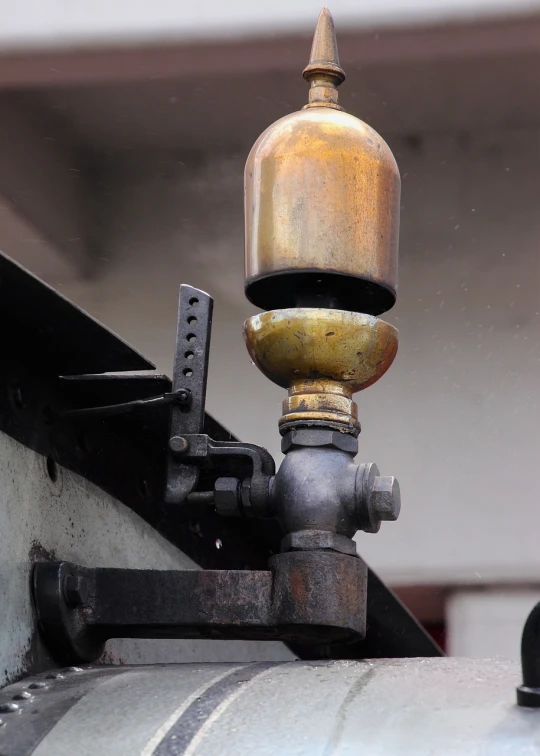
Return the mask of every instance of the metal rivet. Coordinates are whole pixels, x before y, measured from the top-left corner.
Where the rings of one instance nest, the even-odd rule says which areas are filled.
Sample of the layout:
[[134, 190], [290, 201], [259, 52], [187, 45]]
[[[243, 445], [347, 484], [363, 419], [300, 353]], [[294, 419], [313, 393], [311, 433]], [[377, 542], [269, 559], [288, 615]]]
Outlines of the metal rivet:
[[22, 691], [13, 696], [13, 700], [24, 700], [31, 699], [32, 697], [31, 693], [27, 691]]
[[28, 687], [30, 689], [41, 689], [48, 688], [47, 684], [43, 682], [33, 682], [35, 683], [31, 683]]
[[20, 710], [20, 708], [18, 704], [11, 702], [6, 702], [8, 703], [0, 704], [0, 713], [7, 713], [16, 712]]

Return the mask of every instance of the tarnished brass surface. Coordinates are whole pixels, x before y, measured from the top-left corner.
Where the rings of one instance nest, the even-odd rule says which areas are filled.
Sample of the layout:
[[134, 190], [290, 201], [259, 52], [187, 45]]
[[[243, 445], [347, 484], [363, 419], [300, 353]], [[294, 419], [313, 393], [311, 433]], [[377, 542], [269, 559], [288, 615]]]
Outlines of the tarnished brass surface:
[[[263, 309], [321, 304], [378, 315], [393, 306], [396, 297], [400, 188], [400, 178], [396, 162], [387, 144], [372, 128], [355, 117], [337, 109], [337, 84], [344, 76], [339, 65], [329, 14], [322, 13], [311, 60], [305, 73], [311, 84], [309, 107], [280, 119], [261, 135], [250, 152], [245, 169], [246, 293], [248, 299]], [[320, 60], [321, 55], [335, 56], [332, 61]]]
[[312, 420], [346, 424], [357, 427], [357, 410], [351, 395], [375, 383], [392, 364], [398, 348], [398, 332], [393, 326], [372, 316], [344, 311], [312, 308], [295, 308], [272, 311], [251, 317], [244, 323], [244, 335], [251, 358], [264, 375], [276, 384], [289, 390], [289, 397], [284, 401], [282, 423], [303, 420]]

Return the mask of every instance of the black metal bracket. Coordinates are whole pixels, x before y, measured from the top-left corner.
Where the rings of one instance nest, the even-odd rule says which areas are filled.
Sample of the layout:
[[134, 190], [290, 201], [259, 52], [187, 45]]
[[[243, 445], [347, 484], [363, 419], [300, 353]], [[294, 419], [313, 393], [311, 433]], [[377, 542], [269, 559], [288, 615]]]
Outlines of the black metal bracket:
[[[173, 406], [171, 410], [169, 438], [182, 437], [187, 434], [198, 434], [202, 432], [204, 417], [212, 318], [213, 310], [213, 298], [206, 293], [188, 285], [181, 285], [179, 299], [176, 344], [172, 384], [173, 391], [188, 387], [191, 393], [191, 403], [188, 409]], [[187, 463], [172, 452], [168, 459], [165, 501], [169, 504], [179, 504], [184, 502], [197, 485], [199, 478], [199, 465]]]
[[268, 571], [217, 570], [162, 571], [81, 567], [67, 562], [37, 563], [33, 575], [34, 597], [39, 623], [48, 645], [59, 662], [68, 663], [95, 661], [102, 654], [105, 642], [111, 638], [155, 638], [274, 639], [311, 643], [346, 643], [361, 639], [365, 636], [367, 568], [360, 558], [326, 551], [280, 553], [270, 559]]

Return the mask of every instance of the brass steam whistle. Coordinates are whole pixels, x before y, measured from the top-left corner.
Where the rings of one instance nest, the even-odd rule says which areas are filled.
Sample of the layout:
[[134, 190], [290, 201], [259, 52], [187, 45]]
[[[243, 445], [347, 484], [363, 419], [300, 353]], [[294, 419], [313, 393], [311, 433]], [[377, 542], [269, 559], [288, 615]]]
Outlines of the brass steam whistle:
[[302, 73], [310, 85], [309, 102], [303, 109], [278, 120], [259, 137], [248, 156], [245, 173], [246, 297], [265, 312], [249, 318], [244, 325], [245, 340], [252, 360], [268, 379], [288, 390], [279, 424], [285, 458], [264, 494], [264, 506], [258, 506], [261, 493], [245, 491], [244, 502], [253, 514], [276, 516], [285, 532], [281, 553], [270, 560], [276, 563], [287, 558], [290, 586], [297, 559], [303, 586], [315, 596], [329, 588], [304, 566], [324, 553], [334, 586], [347, 581], [355, 590], [336, 599], [336, 616], [349, 614], [356, 633], [363, 634], [366, 568], [357, 555], [352, 538], [357, 531], [377, 532], [382, 520], [397, 520], [400, 508], [399, 486], [394, 478], [381, 476], [375, 465], [354, 463], [360, 426], [353, 394], [380, 380], [394, 360], [398, 345], [398, 330], [376, 316], [391, 308], [396, 301], [400, 191], [400, 177], [395, 159], [386, 143], [371, 127], [344, 111], [339, 103], [337, 87], [346, 79], [339, 62], [332, 15], [325, 7], [320, 14], [308, 65]]

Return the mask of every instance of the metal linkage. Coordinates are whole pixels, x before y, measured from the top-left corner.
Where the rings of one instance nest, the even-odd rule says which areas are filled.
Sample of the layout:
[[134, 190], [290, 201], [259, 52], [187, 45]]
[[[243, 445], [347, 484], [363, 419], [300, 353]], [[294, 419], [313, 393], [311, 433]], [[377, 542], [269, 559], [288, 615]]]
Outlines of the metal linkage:
[[173, 404], [178, 404], [184, 406], [189, 406], [191, 402], [191, 395], [189, 391], [185, 389], [178, 389], [180, 390], [164, 393], [157, 396], [110, 405], [76, 409], [62, 410], [58, 413], [60, 417], [64, 418], [91, 417], [102, 417], [125, 414], [138, 410], [154, 409], [156, 407], [167, 406]]
[[228, 442], [213, 441], [208, 435], [202, 433], [205, 413], [205, 403], [213, 307], [213, 300], [208, 294], [191, 286], [181, 285], [179, 299], [176, 346], [173, 375], [173, 392], [188, 391], [190, 402], [172, 405], [168, 448], [169, 453], [165, 501], [169, 504], [178, 504], [193, 500], [212, 502], [220, 499], [222, 485], [216, 483], [214, 495], [209, 491], [195, 497], [191, 495], [199, 480], [201, 468], [213, 465], [218, 460], [244, 460], [252, 464], [252, 476], [249, 483], [264, 508], [269, 496], [269, 481], [275, 472], [275, 462], [266, 450], [255, 445], [232, 441]]
[[34, 570], [34, 597], [39, 623], [49, 647], [59, 662], [95, 661], [102, 654], [105, 642], [111, 638], [168, 638], [277, 639], [305, 642], [350, 642], [364, 637], [366, 618], [364, 614], [367, 568], [359, 558], [323, 551], [278, 554], [271, 558], [268, 571], [197, 570], [175, 571], [87, 568], [65, 562], [35, 564]]

